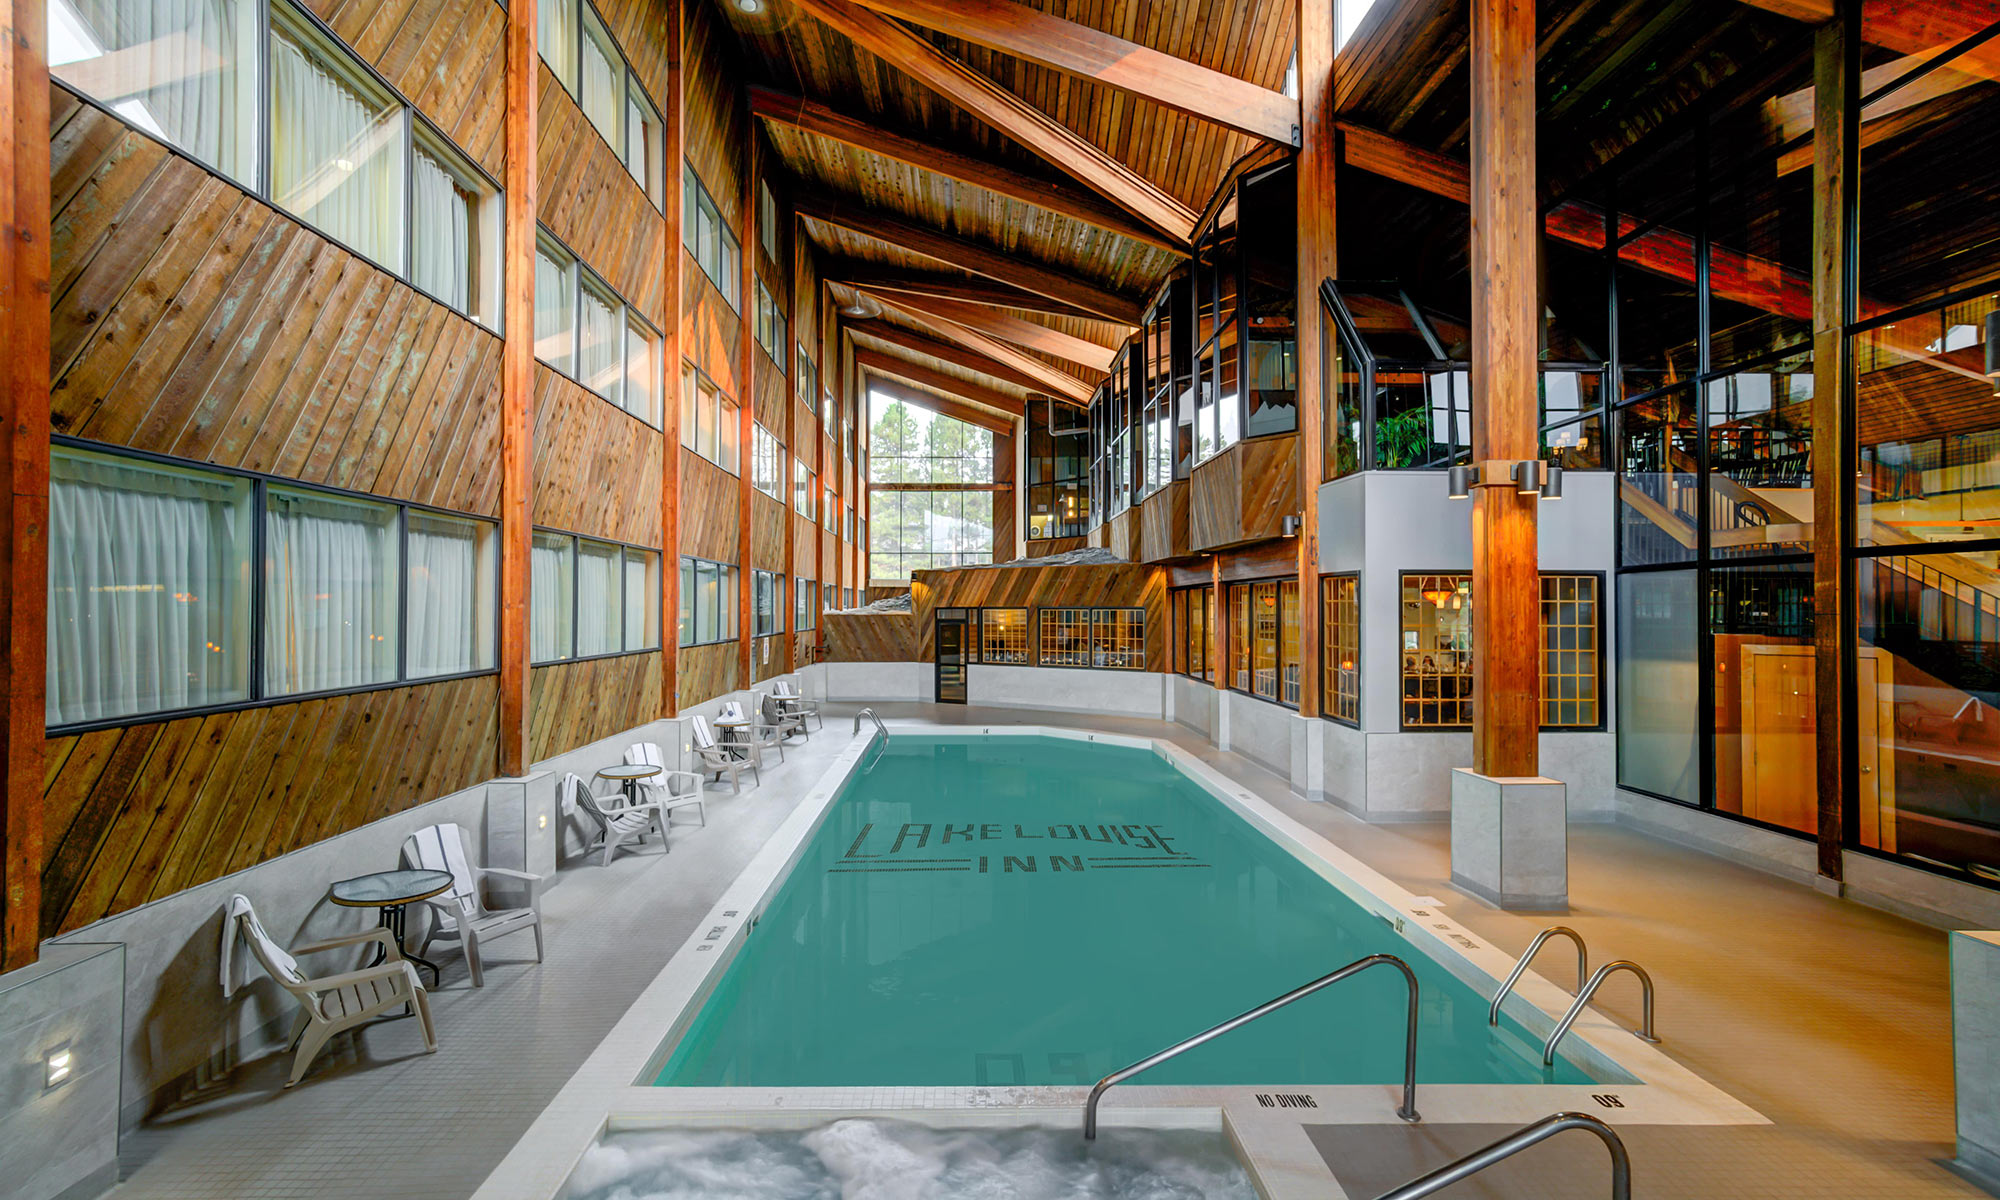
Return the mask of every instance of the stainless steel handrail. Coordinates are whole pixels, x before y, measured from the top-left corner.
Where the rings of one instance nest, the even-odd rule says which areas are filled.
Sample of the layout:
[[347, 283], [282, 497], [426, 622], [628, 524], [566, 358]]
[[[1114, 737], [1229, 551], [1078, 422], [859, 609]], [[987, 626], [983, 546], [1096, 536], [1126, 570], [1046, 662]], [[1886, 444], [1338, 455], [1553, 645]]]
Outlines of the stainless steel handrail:
[[1546, 1117], [1448, 1165], [1383, 1194], [1377, 1200], [1414, 1200], [1431, 1195], [1564, 1130], [1583, 1129], [1595, 1134], [1605, 1144], [1611, 1159], [1612, 1173], [1611, 1200], [1629, 1200], [1631, 1192], [1630, 1158], [1618, 1134], [1601, 1120], [1583, 1113], [1563, 1112]]
[[1661, 1040], [1654, 1035], [1654, 987], [1649, 975], [1637, 964], [1628, 960], [1618, 960], [1601, 967], [1579, 993], [1571, 1007], [1555, 1028], [1545, 1046], [1544, 1067], [1552, 1065], [1557, 1044], [1564, 1037], [1596, 991], [1610, 974], [1623, 970], [1637, 975], [1642, 985], [1643, 1012], [1641, 1029], [1633, 1031], [1640, 1039], [1657, 1044]]
[[872, 721], [885, 739], [889, 736], [885, 726], [879, 717], [872, 708], [864, 708], [855, 715], [853, 725], [853, 733], [858, 734], [863, 716]]
[[1582, 992], [1588, 978], [1587, 951], [1583, 938], [1573, 929], [1562, 926], [1552, 926], [1538, 933], [1493, 997], [1489, 1013], [1489, 1025], [1497, 1024], [1502, 1002], [1525, 972], [1531, 961], [1547, 941], [1554, 936], [1565, 936], [1574, 942], [1578, 953], [1577, 968], [1577, 992]]
[[1374, 954], [1356, 961], [1174, 1045], [1101, 1079], [1091, 1090], [1084, 1111], [1084, 1138], [1095, 1139], [1097, 1108], [1104, 1093], [1114, 1085], [1293, 1002], [1373, 966], [1390, 964], [1402, 973], [1408, 986], [1404, 1095], [1397, 1115], [1408, 1122], [1421, 1120], [1415, 1108], [1416, 1040], [1417, 1036], [1419, 989], [1415, 974], [1401, 958], [1386, 954]]

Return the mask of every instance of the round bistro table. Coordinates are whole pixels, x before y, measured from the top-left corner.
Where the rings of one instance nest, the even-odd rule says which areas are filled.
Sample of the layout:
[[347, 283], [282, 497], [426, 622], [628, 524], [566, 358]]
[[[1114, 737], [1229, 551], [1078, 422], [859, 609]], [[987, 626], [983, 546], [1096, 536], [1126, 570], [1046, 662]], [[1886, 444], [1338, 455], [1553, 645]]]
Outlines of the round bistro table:
[[626, 793], [628, 800], [633, 799], [633, 794], [639, 781], [660, 775], [663, 771], [663, 767], [647, 764], [617, 764], [600, 769], [595, 772], [597, 778], [607, 779], [617, 781]]
[[[408, 950], [405, 945], [406, 909], [408, 905], [434, 897], [450, 888], [453, 881], [450, 872], [422, 869], [399, 869], [369, 874], [333, 883], [328, 896], [334, 904], [346, 907], [373, 907], [380, 910], [379, 925], [388, 930], [405, 959], [432, 971], [434, 986], [439, 982], [441, 974], [438, 966]], [[378, 965], [386, 959], [386, 949], [378, 946], [377, 956], [368, 966]]]

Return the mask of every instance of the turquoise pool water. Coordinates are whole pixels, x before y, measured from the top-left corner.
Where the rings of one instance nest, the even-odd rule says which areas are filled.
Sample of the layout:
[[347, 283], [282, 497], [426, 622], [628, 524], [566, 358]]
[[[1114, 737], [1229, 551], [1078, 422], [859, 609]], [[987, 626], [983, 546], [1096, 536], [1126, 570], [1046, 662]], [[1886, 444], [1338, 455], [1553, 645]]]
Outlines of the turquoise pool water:
[[[849, 783], [655, 1079], [661, 1086], [1082, 1085], [1354, 959], [1382, 951], [1406, 958], [1421, 979], [1419, 1081], [1436, 1084], [1591, 1082], [1591, 1077], [1564, 1059], [1545, 1072], [1537, 1045], [1504, 1020], [1498, 1033], [1486, 1025], [1487, 1001], [1150, 751], [1064, 739], [1012, 737], [898, 735]], [[1377, 967], [1135, 1078], [1134, 1084], [1400, 1083], [1406, 996], [1400, 974]]]

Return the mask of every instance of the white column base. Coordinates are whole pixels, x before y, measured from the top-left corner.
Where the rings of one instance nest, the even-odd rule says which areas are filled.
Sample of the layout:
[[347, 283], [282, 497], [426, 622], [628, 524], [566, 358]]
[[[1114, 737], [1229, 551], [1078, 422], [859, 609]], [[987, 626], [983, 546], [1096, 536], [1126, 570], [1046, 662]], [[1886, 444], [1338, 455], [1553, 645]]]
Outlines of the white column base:
[[1512, 910], [1567, 911], [1567, 800], [1565, 783], [1541, 777], [1499, 778], [1482, 775], [1468, 768], [1455, 768], [1452, 773], [1451, 816], [1451, 879], [1455, 885], [1502, 908]]
[[2000, 931], [1959, 931], [1949, 937], [1956, 1100], [1957, 1157], [1952, 1166], [1959, 1173], [2000, 1196]]
[[557, 774], [552, 771], [540, 771], [526, 776], [496, 778], [486, 783], [486, 865], [525, 871], [543, 876], [543, 888], [555, 883], [560, 829], [557, 811]]

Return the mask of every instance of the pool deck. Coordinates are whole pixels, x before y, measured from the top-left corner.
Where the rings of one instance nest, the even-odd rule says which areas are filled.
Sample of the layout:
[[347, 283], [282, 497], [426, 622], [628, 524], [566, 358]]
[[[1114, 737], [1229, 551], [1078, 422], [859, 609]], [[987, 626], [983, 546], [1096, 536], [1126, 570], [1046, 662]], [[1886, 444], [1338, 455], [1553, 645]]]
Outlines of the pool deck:
[[[1561, 920], [1584, 933], [1598, 962], [1621, 956], [1644, 963], [1660, 986], [1658, 1021], [1667, 1054], [1773, 1122], [1763, 1126], [1623, 1126], [1634, 1159], [1637, 1195], [1657, 1197], [1949, 1197], [1985, 1195], [1941, 1166], [1953, 1153], [1946, 939], [1942, 933], [1624, 828], [1580, 824], [1571, 828], [1571, 911]], [[714, 789], [708, 828], [677, 827], [672, 855], [621, 856], [609, 867], [570, 865], [544, 899], [550, 953], [539, 969], [502, 941], [490, 956], [486, 989], [472, 990], [455, 956], [434, 999], [441, 1046], [437, 1056], [418, 1055], [411, 1022], [388, 1022], [335, 1045], [297, 1090], [281, 1093], [282, 1058], [251, 1062], [214, 1098], [167, 1113], [125, 1140], [125, 1177], [115, 1197], [469, 1197], [801, 803], [851, 741], [845, 708], [829, 705], [827, 728], [739, 797]], [[1511, 956], [1549, 919], [1502, 913], [1450, 886], [1446, 825], [1368, 826], [1338, 808], [1298, 800], [1271, 774], [1175, 725], [1081, 714], [921, 705], [876, 705], [884, 718], [971, 725], [1045, 724], [1169, 739], [1414, 894], [1435, 897], [1452, 920]], [[1365, 1198], [1496, 1136], [1502, 1129], [1440, 1123], [1335, 1125], [1308, 1112], [1254, 1119], [1308, 1171], [1331, 1162], [1348, 1194]], [[1567, 1197], [1604, 1194], [1602, 1149], [1583, 1138], [1556, 1140], [1449, 1196]], [[1637, 1021], [1636, 990], [1610, 985], [1597, 1008], [1622, 1022]]]

